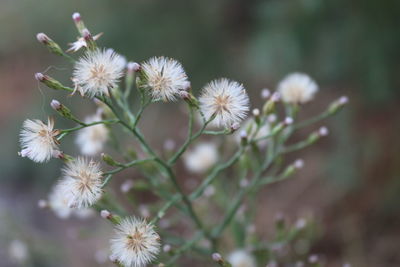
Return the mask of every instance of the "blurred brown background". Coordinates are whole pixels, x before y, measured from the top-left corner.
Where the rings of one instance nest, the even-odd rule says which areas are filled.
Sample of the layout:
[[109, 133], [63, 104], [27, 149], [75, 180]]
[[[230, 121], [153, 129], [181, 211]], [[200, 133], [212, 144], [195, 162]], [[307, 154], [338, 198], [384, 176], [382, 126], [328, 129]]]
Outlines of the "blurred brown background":
[[[65, 49], [67, 43], [75, 40], [77, 34], [70, 16], [75, 10], [81, 13], [88, 27], [95, 33], [104, 32], [99, 44], [112, 48], [134, 61], [141, 61], [155, 55], [164, 55], [178, 59], [185, 67], [195, 89], [212, 79], [223, 76], [243, 82], [249, 91], [253, 107], [259, 107], [262, 102], [259, 96], [260, 88], [273, 88], [285, 74], [294, 71], [306, 72], [317, 80], [321, 88], [316, 100], [306, 106], [302, 116], [307, 117], [322, 110], [333, 100], [342, 95], [349, 95], [350, 103], [346, 110], [324, 123], [331, 130], [329, 137], [294, 157], [302, 157], [306, 163], [305, 169], [293, 180], [271, 186], [261, 193], [260, 200], [263, 204], [256, 221], [261, 225], [271, 226], [276, 212], [283, 212], [290, 221], [305, 213], [312, 213], [319, 223], [320, 231], [311, 248], [312, 252], [322, 255], [328, 266], [340, 266], [345, 262], [351, 262], [355, 266], [400, 266], [399, 246], [400, 242], [400, 174], [399, 110], [400, 34], [400, 2], [396, 0], [239, 0], [203, 1], [168, 0], [90, 0], [86, 1], [26, 0], [0, 0], [0, 125], [1, 129], [0, 170], [0, 266], [18, 266], [9, 257], [10, 242], [17, 239], [27, 244], [32, 266], [109, 266], [99, 263], [107, 250], [111, 227], [97, 218], [82, 222], [74, 219], [62, 221], [36, 207], [37, 199], [44, 198], [59, 172], [60, 162], [52, 161], [46, 165], [38, 165], [17, 156], [19, 128], [26, 117], [45, 119], [52, 111], [49, 106], [51, 99], [56, 98], [79, 110], [79, 115], [94, 111], [94, 107], [83, 107], [78, 100], [62, 97], [60, 93], [51, 91], [37, 83], [33, 76], [36, 71], [46, 72], [66, 83], [72, 71], [69, 63], [48, 53], [35, 39], [36, 32], [45, 32]], [[142, 125], [148, 137], [158, 146], [165, 138], [174, 134], [165, 110], [179, 114], [174, 105], [161, 106], [162, 110], [154, 111], [160, 125], [165, 124], [166, 131], [151, 131], [152, 123]], [[317, 126], [303, 130], [300, 135], [306, 135]]]

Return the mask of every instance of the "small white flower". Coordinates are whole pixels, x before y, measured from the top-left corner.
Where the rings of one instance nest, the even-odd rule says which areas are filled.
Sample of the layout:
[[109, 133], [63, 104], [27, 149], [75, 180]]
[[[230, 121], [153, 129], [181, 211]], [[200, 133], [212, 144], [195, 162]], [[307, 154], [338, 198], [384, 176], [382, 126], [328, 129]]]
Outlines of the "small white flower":
[[78, 208], [79, 209], [89, 207], [99, 200], [103, 192], [101, 187], [102, 185], [102, 173], [99, 164], [80, 157], [67, 163], [63, 170], [63, 179], [58, 183], [57, 188], [66, 199], [68, 207]]
[[158, 100], [168, 101], [172, 101], [176, 99], [180, 91], [186, 89], [188, 85], [188, 78], [181, 64], [177, 61], [173, 59], [164, 57], [153, 57], [148, 60], [141, 65], [141, 69], [144, 77], [144, 86], [149, 92], [153, 99]]
[[230, 264], [231, 262], [232, 267], [256, 267], [256, 263], [255, 259], [251, 254], [244, 250], [236, 250], [229, 255], [227, 259]]
[[[92, 126], [86, 127], [78, 131], [77, 136], [75, 141], [83, 155], [92, 156], [96, 155], [103, 150], [104, 143], [108, 140], [108, 131], [107, 127], [103, 124], [98, 124]], [[101, 117], [99, 113], [94, 115], [90, 116], [85, 119], [85, 123], [90, 123], [94, 122], [101, 121]]]
[[300, 103], [305, 103], [313, 99], [314, 95], [318, 90], [318, 86], [315, 81], [305, 74], [299, 73], [294, 73], [287, 76], [279, 83], [278, 87], [278, 91], [279, 91], [284, 102], [297, 104]]
[[58, 150], [58, 142], [56, 138], [60, 131], [54, 129], [54, 120], [49, 117], [47, 125], [39, 120], [25, 120], [20, 134], [20, 142], [22, 149], [19, 154], [23, 157], [27, 157], [36, 162], [43, 162], [47, 161], [52, 157], [57, 154]]
[[111, 241], [111, 250], [112, 254], [111, 257], [119, 262], [126, 267], [140, 267], [145, 266], [152, 261], [153, 261], [160, 250], [160, 237], [155, 231], [153, 225], [145, 223], [146, 221], [131, 217], [122, 220], [120, 224], [116, 226], [115, 233], [115, 237]]
[[124, 73], [125, 61], [122, 56], [119, 55], [112, 50], [100, 50], [98, 49], [94, 51], [89, 51], [82, 57], [79, 60], [75, 65], [72, 79], [75, 84], [75, 89], [80, 91], [81, 95], [85, 94], [91, 97], [105, 94], [108, 95], [110, 89], [114, 88]]
[[194, 173], [201, 173], [206, 171], [216, 163], [218, 159], [218, 151], [216, 145], [213, 143], [201, 143], [192, 148], [194, 149], [184, 154], [184, 164], [188, 170]]
[[[84, 47], [87, 48], [87, 44], [86, 40], [82, 37], [79, 37], [76, 42], [70, 43], [69, 44], [70, 48], [67, 50], [65, 51], [68, 52], [76, 52], [82, 48]], [[104, 33], [100, 33], [94, 36], [93, 35], [93, 40], [95, 41], [99, 39], [103, 34]]]
[[215, 80], [206, 85], [202, 90], [202, 93], [199, 99], [201, 107], [200, 107], [206, 118], [209, 119], [215, 114], [216, 116], [212, 123], [219, 126], [229, 127], [234, 123], [242, 121], [246, 116], [246, 115], [249, 110], [249, 98], [243, 86], [237, 82], [222, 78], [224, 79]]

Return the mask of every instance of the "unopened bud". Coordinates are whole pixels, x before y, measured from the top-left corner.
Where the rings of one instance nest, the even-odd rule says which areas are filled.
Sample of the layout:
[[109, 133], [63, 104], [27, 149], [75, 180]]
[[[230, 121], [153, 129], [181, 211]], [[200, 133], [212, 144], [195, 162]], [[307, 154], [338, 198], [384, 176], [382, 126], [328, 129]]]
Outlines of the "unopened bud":
[[92, 39], [92, 36], [90, 32], [87, 28], [86, 28], [82, 30], [82, 34], [83, 38], [87, 41]]
[[318, 132], [321, 137], [323, 136], [327, 136], [329, 133], [329, 129], [328, 131], [327, 127], [321, 127], [318, 131]]
[[271, 96], [271, 101], [276, 102], [280, 101], [280, 97], [281, 98], [279, 93], [278, 92], [274, 92]]
[[301, 159], [297, 159], [294, 163], [294, 167], [297, 169], [302, 169], [304, 166], [304, 161]]
[[62, 151], [56, 150], [52, 153], [53, 158], [62, 159], [66, 158], [65, 157], [64, 153]]
[[38, 33], [36, 36], [37, 40], [41, 43], [46, 45], [47, 44], [49, 43], [51, 39], [45, 34], [43, 33]]
[[319, 259], [318, 255], [312, 254], [314, 255], [310, 255], [308, 259], [309, 262], [313, 264], [317, 263], [319, 260]]
[[38, 207], [41, 209], [47, 208], [48, 206], [48, 202], [46, 200], [40, 199], [38, 202]]
[[174, 150], [176, 146], [176, 142], [175, 141], [171, 139], [167, 139], [164, 143], [163, 148], [164, 146], [164, 150], [169, 151], [170, 151]]
[[182, 89], [186, 91], [190, 91], [191, 87], [191, 82], [187, 81], [185, 81], [182, 87]]
[[253, 109], [252, 112], [253, 116], [258, 117], [260, 114], [260, 110], [256, 108], [257, 109]]
[[81, 21], [81, 17], [80, 13], [76, 12], [74, 14], [73, 12], [72, 19], [76, 22], [80, 22]]
[[266, 99], [271, 95], [270, 90], [266, 88], [264, 89], [262, 89], [261, 94], [261, 98]]
[[112, 214], [107, 210], [101, 210], [100, 214], [102, 218], [106, 219], [110, 219], [112, 216]]
[[109, 256], [110, 261], [114, 263], [117, 263], [118, 261], [115, 255], [114, 256], [113, 254]]
[[284, 123], [286, 126], [289, 125], [293, 124], [294, 121], [293, 118], [289, 117], [286, 117], [284, 121]]
[[46, 76], [41, 73], [35, 73], [34, 77], [35, 77], [36, 80], [41, 82], [45, 81], [47, 76]]
[[222, 256], [218, 253], [213, 253], [212, 255], [212, 259], [216, 262], [220, 263], [224, 261], [223, 260]]
[[188, 91], [182, 90], [180, 90], [179, 93], [180, 97], [185, 100], [189, 100], [190, 99], [190, 95]]
[[331, 104], [328, 108], [328, 112], [331, 114], [334, 114], [339, 111], [342, 107], [348, 103], [348, 101], [349, 101], [347, 96], [343, 96], [341, 97], [332, 103]]
[[172, 248], [171, 245], [167, 244], [163, 246], [163, 251], [166, 253], [170, 252]]
[[119, 163], [114, 160], [111, 156], [105, 153], [102, 153], [101, 156], [102, 160], [106, 163], [111, 166], [116, 166], [120, 165]]
[[133, 188], [134, 184], [135, 183], [131, 180], [126, 180], [125, 182], [121, 184], [120, 189], [122, 193], [127, 193]]
[[30, 151], [31, 150], [26, 149], [22, 149], [19, 153], [18, 151], [18, 155], [22, 157], [27, 157]]
[[271, 122], [271, 124], [275, 122], [276, 122], [277, 118], [276, 114], [270, 114], [267, 119], [270, 124]]
[[134, 62], [128, 62], [127, 67], [128, 71], [132, 72], [136, 72], [140, 70], [141, 68], [141, 67], [138, 63]]
[[244, 188], [248, 186], [249, 184], [249, 180], [245, 178], [241, 180], [240, 181], [240, 187]]
[[304, 218], [300, 218], [296, 221], [295, 226], [298, 230], [304, 229], [304, 228], [307, 224], [306, 218], [305, 220]]
[[62, 107], [61, 103], [57, 100], [53, 99], [50, 104], [50, 105], [53, 109], [57, 111], [61, 109]]
[[342, 106], [343, 105], [347, 104], [349, 100], [347, 96], [343, 96], [339, 98], [339, 102]]
[[239, 129], [240, 127], [240, 123], [236, 122], [232, 124], [230, 128], [231, 130], [231, 132], [233, 132]]

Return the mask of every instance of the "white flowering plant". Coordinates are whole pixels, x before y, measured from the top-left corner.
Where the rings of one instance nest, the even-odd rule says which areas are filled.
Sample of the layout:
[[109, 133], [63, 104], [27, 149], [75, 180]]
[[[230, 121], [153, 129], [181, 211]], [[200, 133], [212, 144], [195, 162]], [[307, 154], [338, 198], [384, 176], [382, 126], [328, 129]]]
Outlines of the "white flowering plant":
[[[251, 204], [249, 209], [243, 209], [247, 203], [254, 202], [255, 196], [264, 186], [291, 178], [304, 164], [302, 160], [287, 164], [285, 160], [286, 155], [300, 150], [313, 144], [329, 132], [324, 126], [313, 132], [305, 140], [292, 144], [290, 138], [296, 130], [311, 125], [336, 113], [346, 104], [348, 98], [342, 97], [332, 102], [323, 113], [304, 121], [298, 121], [298, 114], [303, 104], [313, 99], [319, 86], [306, 74], [294, 73], [285, 78], [274, 93], [266, 89], [260, 91], [264, 104], [260, 109], [253, 109], [249, 118], [250, 101], [244, 86], [238, 82], [223, 78], [211, 81], [202, 88], [199, 97], [194, 95], [189, 79], [181, 63], [173, 59], [165, 57], [154, 57], [142, 63], [129, 62], [112, 49], [100, 48], [96, 42], [102, 34], [92, 35], [85, 25], [79, 13], [74, 13], [73, 18], [79, 33], [78, 39], [66, 52], [55, 42], [42, 32], [36, 38], [53, 53], [65, 58], [73, 64], [71, 86], [65, 85], [46, 74], [38, 73], [34, 75], [37, 80], [50, 88], [83, 98], [97, 108], [97, 112], [81, 120], [68, 108], [56, 100], [51, 101], [51, 106], [58, 114], [77, 125], [67, 129], [56, 129], [56, 120], [49, 118], [47, 124], [39, 120], [26, 120], [23, 124], [20, 136], [21, 150], [18, 154], [39, 163], [46, 162], [53, 158], [61, 159], [65, 165], [61, 172], [61, 179], [55, 183], [47, 200], [40, 200], [39, 207], [48, 207], [62, 219], [74, 214], [83, 218], [96, 211], [115, 226], [115, 236], [110, 241], [110, 258], [117, 266], [140, 267], [153, 263], [159, 266], [174, 266], [181, 256], [190, 252], [194, 259], [224, 266], [252, 266], [263, 265], [275, 259], [273, 245], [289, 242], [297, 237], [308, 222], [302, 219], [293, 226], [288, 226], [277, 220], [277, 237], [273, 244], [268, 243], [255, 235], [254, 212], [262, 208]], [[167, 139], [163, 149], [169, 153], [160, 153], [150, 145], [138, 125], [144, 112], [153, 105], [174, 101], [186, 102], [189, 120], [186, 140], [178, 149], [173, 141]], [[120, 193], [135, 200], [137, 210], [128, 210], [108, 192], [110, 182], [115, 175], [132, 168], [147, 179], [138, 181], [128, 180], [122, 183]], [[200, 184], [191, 186], [190, 191], [182, 185], [184, 178], [179, 177], [176, 165], [182, 160], [187, 170], [201, 177]], [[63, 140], [76, 132], [76, 141], [80, 149], [80, 156], [68, 155], [62, 151]], [[149, 206], [137, 205], [136, 192], [143, 190], [157, 194], [159, 199]], [[140, 148], [139, 153], [124, 148], [122, 138], [112, 134], [118, 127], [122, 128], [126, 137], [136, 141]], [[231, 228], [237, 245], [228, 250], [226, 245], [233, 235], [225, 235], [227, 228]], [[113, 150], [107, 155], [104, 151], [106, 142], [114, 142]], [[139, 100], [137, 105], [133, 105], [134, 89]], [[76, 60], [71, 53], [78, 53], [82, 49], [82, 55]], [[202, 136], [209, 136], [208, 142], [198, 142]], [[220, 149], [214, 139], [218, 138], [224, 149]], [[182, 230], [173, 229], [189, 229], [191, 237]], [[222, 176], [229, 172], [229, 178]]]

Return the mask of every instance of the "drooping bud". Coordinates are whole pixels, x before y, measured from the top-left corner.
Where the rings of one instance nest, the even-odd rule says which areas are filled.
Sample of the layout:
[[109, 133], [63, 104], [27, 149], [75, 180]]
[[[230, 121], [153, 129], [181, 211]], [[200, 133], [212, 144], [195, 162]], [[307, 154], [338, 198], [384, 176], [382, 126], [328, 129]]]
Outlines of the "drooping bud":
[[47, 47], [50, 52], [55, 54], [61, 56], [63, 55], [63, 51], [57, 43], [55, 42], [45, 34], [43, 33], [38, 33], [36, 36], [37, 40], [41, 43]]
[[66, 90], [72, 92], [73, 90], [64, 86], [58, 81], [51, 77], [47, 75], [45, 75], [41, 73], [36, 73], [34, 76], [36, 80], [43, 83], [48, 87], [52, 89], [59, 90]]

